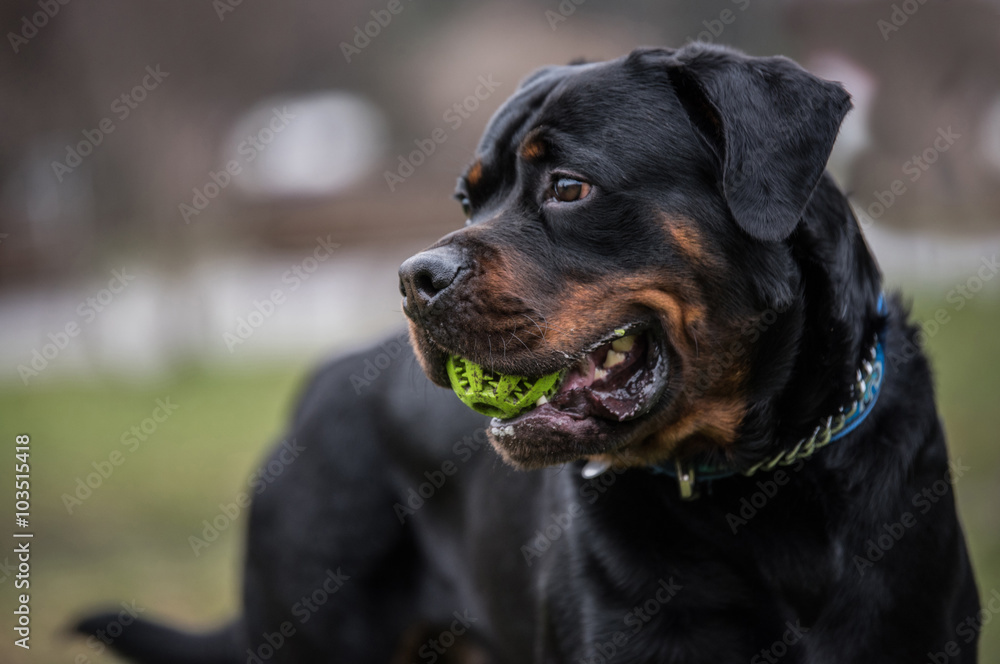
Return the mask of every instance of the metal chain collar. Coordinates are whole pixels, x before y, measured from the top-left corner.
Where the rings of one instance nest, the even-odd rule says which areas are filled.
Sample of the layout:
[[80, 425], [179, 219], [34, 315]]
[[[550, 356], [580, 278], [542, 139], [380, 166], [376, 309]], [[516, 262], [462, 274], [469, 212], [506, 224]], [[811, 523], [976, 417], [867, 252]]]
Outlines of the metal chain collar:
[[884, 360], [883, 351], [877, 334], [862, 361], [862, 365], [858, 370], [854, 387], [855, 399], [849, 406], [841, 406], [836, 415], [828, 417], [821, 425], [817, 426], [809, 437], [801, 439], [794, 447], [756, 464], [742, 473], [748, 477], [760, 470], [770, 471], [778, 465], [785, 466], [790, 465], [798, 460], [808, 458], [818, 450], [849, 433], [864, 417], [877, 397], [881, 387], [884, 370]]
[[[883, 382], [885, 361], [883, 343], [877, 333], [862, 359], [861, 366], [857, 371], [856, 381], [853, 387], [854, 399], [850, 404], [839, 408], [837, 414], [828, 417], [807, 437], [802, 439], [793, 447], [764, 460], [741, 472], [748, 477], [759, 471], [769, 471], [778, 466], [787, 466], [811, 456], [818, 450], [850, 433], [868, 416], [878, 397]], [[722, 468], [701, 468], [689, 462], [675, 461], [672, 467], [668, 466], [652, 467], [652, 471], [672, 476], [677, 479], [681, 497], [685, 500], [697, 499], [696, 484], [698, 480], [711, 480], [733, 475], [735, 471]]]

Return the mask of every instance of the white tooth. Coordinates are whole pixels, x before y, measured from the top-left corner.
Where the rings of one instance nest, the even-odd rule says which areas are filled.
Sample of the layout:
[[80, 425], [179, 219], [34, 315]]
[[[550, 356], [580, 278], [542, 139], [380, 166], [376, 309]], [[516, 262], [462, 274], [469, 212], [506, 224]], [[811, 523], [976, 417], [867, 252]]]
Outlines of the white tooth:
[[511, 436], [515, 433], [514, 432], [513, 426], [506, 426], [503, 431], [506, 435]]
[[592, 479], [606, 472], [611, 467], [609, 462], [602, 460], [589, 460], [580, 473], [583, 479]]
[[634, 344], [635, 338], [632, 334], [612, 341], [611, 345], [614, 350], [619, 352], [626, 353], [631, 350]]
[[594, 378], [596, 382], [596, 380], [601, 380], [607, 376], [609, 372], [606, 369], [598, 368], [595, 370], [595, 374]]
[[548, 401], [548, 400], [544, 394], [537, 399], [537, 400], [535, 404], [537, 406], [541, 406], [549, 402]]
[[491, 433], [495, 436], [499, 436], [500, 435], [500, 431], [498, 428], [494, 427], [491, 429]]
[[622, 352], [618, 352], [614, 350], [609, 350], [603, 365], [606, 369], [613, 367], [623, 362], [626, 358], [626, 354]]

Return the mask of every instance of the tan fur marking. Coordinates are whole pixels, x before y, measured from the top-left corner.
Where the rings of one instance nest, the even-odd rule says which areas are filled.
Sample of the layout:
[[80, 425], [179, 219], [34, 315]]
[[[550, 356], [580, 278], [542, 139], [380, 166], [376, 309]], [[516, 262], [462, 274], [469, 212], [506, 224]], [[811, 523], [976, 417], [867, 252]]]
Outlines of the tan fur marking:
[[520, 147], [519, 152], [523, 159], [529, 161], [533, 161], [542, 157], [545, 153], [545, 146], [543, 142], [536, 138], [527, 137], [532, 139], [530, 140], [525, 140]]
[[720, 256], [713, 254], [706, 245], [701, 233], [691, 221], [668, 218], [666, 222], [666, 229], [672, 239], [673, 245], [692, 262], [708, 267], [716, 268], [721, 267], [723, 261]]
[[480, 160], [477, 160], [470, 168], [466, 176], [466, 179], [470, 186], [474, 187], [478, 185], [482, 178], [482, 164]]
[[658, 418], [662, 423], [658, 430], [644, 440], [602, 458], [618, 466], [645, 465], [671, 458], [678, 451], [686, 455], [720, 446], [724, 447], [735, 441], [746, 407], [743, 390], [748, 370], [745, 356], [720, 365], [720, 358], [738, 333], [739, 325], [730, 323], [725, 330], [709, 320], [696, 285], [687, 283], [673, 283], [671, 292], [663, 290], [662, 277], [651, 274], [628, 277], [609, 284], [578, 285], [568, 290], [558, 311], [547, 316], [549, 330], [545, 340], [554, 348], [575, 348], [594, 335], [604, 333], [609, 326], [628, 319], [643, 310], [656, 312], [664, 330], [679, 358], [669, 370], [675, 374], [681, 372], [683, 386], [668, 410]]
[[542, 130], [537, 127], [527, 134], [522, 140], [518, 150], [521, 157], [527, 161], [533, 161], [544, 156], [546, 151], [546, 146], [541, 136]]

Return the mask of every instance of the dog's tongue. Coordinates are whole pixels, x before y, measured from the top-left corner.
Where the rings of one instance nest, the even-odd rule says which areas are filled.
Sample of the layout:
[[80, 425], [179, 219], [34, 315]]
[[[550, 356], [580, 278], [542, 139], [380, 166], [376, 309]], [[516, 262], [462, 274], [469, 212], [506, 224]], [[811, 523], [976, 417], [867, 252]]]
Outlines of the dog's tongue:
[[645, 335], [623, 337], [603, 345], [589, 354], [567, 374], [557, 393], [548, 399], [550, 404], [558, 410], [579, 419], [593, 416], [620, 421], [636, 417], [647, 403], [648, 392], [654, 388], [655, 376], [652, 366], [662, 359], [651, 355], [650, 345]]

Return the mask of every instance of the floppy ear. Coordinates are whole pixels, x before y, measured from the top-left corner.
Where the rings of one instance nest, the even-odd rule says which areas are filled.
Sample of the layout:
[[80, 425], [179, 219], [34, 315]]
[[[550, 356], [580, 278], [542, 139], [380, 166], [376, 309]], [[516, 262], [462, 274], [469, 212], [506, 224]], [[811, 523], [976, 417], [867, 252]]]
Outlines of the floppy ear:
[[724, 48], [695, 43], [676, 51], [668, 66], [670, 80], [694, 126], [702, 133], [721, 161], [724, 194], [736, 223], [750, 236], [763, 241], [779, 241], [789, 236], [796, 226], [813, 191], [823, 173], [843, 117], [851, 107], [850, 96], [839, 84], [822, 80], [783, 57], [755, 58]]

